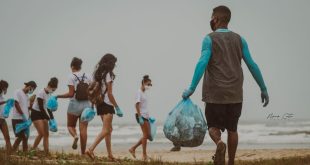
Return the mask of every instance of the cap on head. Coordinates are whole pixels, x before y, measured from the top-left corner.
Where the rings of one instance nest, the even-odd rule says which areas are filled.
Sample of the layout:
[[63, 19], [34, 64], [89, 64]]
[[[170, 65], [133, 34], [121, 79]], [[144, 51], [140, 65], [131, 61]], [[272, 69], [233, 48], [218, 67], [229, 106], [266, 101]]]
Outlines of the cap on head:
[[32, 88], [36, 88], [37, 86], [37, 85], [34, 81], [31, 81], [23, 83], [27, 86], [31, 86]]

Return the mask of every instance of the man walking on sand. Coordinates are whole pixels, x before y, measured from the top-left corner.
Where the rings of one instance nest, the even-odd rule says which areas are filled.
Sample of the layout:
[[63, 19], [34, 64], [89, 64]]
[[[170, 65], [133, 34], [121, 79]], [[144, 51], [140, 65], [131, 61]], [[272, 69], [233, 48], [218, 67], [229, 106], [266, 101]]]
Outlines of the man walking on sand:
[[231, 13], [229, 8], [225, 6], [219, 6], [213, 9], [212, 18], [210, 22], [211, 29], [214, 31], [206, 36], [203, 41], [201, 53], [201, 56], [196, 66], [192, 81], [190, 87], [184, 91], [182, 97], [185, 99], [189, 98], [194, 92], [204, 72], [205, 73], [203, 82], [202, 99], [206, 104], [205, 111], [209, 134], [211, 138], [217, 146], [215, 154], [213, 158], [215, 165], [224, 165], [225, 163], [226, 144], [221, 139], [221, 132], [228, 131], [227, 145], [228, 151], [228, 164], [233, 165], [238, 143], [238, 138], [237, 125], [241, 113], [243, 97], [243, 73], [241, 65], [241, 60], [243, 59], [260, 88], [262, 101], [264, 108], [269, 102], [269, 98], [263, 78], [259, 68], [252, 58], [245, 40], [239, 35], [227, 29], [231, 17]]

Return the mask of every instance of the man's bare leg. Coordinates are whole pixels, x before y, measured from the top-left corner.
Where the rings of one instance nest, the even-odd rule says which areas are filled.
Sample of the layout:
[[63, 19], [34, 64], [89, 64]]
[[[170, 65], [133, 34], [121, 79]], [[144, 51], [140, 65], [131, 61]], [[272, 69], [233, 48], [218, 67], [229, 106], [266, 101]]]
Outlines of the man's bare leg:
[[221, 134], [220, 129], [214, 127], [210, 127], [212, 128], [209, 128], [209, 134], [211, 138], [217, 146], [215, 155], [214, 160], [214, 164], [217, 165], [225, 165], [225, 157], [226, 149], [226, 145], [221, 139]]
[[238, 144], [238, 132], [236, 131], [237, 132], [228, 131], [227, 144], [228, 142], [228, 154], [229, 156], [228, 165], [234, 165], [234, 161], [237, 148]]

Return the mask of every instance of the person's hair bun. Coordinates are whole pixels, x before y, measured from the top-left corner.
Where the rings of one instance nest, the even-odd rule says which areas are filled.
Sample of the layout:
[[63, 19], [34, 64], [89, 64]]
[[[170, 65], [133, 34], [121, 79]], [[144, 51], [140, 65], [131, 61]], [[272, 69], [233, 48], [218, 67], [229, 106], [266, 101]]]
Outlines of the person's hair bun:
[[58, 83], [58, 79], [56, 77], [52, 77], [50, 80], [51, 82]]
[[58, 84], [58, 79], [56, 77], [52, 77], [49, 82], [48, 85], [53, 88], [57, 88]]
[[149, 79], [149, 75], [145, 75], [144, 74], [143, 79]]

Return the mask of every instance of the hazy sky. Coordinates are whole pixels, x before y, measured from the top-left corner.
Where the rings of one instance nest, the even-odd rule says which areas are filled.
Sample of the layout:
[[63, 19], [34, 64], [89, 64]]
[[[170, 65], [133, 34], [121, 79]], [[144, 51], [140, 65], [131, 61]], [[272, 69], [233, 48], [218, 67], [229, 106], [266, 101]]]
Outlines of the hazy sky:
[[[209, 25], [212, 9], [219, 5], [226, 5], [232, 10], [232, 18], [229, 28], [243, 36], [247, 40], [253, 57], [262, 71], [270, 96], [270, 104], [267, 108], [263, 108], [260, 102], [260, 89], [243, 63], [245, 77], [244, 84], [244, 105], [241, 120], [265, 120], [269, 113], [279, 114], [294, 113], [294, 120], [301, 118], [310, 118], [310, 83], [309, 50], [310, 26], [309, 11], [310, 1], [306, 0], [293, 1], [289, 0], [273, 1], [265, 0], [259, 1], [237, 0], [232, 1], [184, 0], [132, 0], [128, 1], [114, 0], [89, 0], [54, 0], [50, 1], [42, 0], [0, 0], [0, 78], [7, 80], [10, 84], [7, 97], [11, 97], [14, 90], [23, 87], [23, 82], [34, 79], [38, 85], [37, 91], [45, 87], [50, 77], [55, 76], [61, 80], [56, 95], [67, 91], [67, 78], [71, 71], [69, 67], [72, 57], [76, 56], [83, 59], [83, 71], [91, 73], [102, 55], [108, 52], [116, 55], [118, 60], [115, 72], [117, 76], [114, 86], [114, 94], [125, 115], [123, 119], [116, 117], [114, 122], [135, 122], [134, 115], [134, 97], [144, 74], [149, 74], [154, 85], [150, 92], [149, 109], [151, 114], [161, 121], [165, 120], [168, 113], [181, 98], [182, 91], [189, 86], [196, 63], [200, 56], [201, 43], [205, 35], [211, 32]], [[60, 108], [55, 114], [58, 122], [66, 122], [66, 113], [68, 100], [64, 100], [60, 102]], [[201, 101], [201, 82], [192, 98], [204, 110], [204, 105]]]

